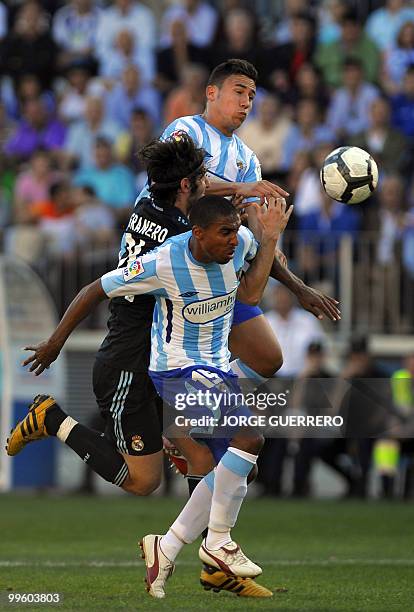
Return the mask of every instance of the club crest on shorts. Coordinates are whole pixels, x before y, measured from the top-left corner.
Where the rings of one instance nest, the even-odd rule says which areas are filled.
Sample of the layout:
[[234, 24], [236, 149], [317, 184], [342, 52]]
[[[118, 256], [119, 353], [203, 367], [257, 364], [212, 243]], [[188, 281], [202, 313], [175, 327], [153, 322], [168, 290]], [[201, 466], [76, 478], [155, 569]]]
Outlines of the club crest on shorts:
[[131, 446], [134, 451], [139, 452], [143, 450], [144, 448], [144, 443], [140, 435], [133, 435], [132, 438], [131, 442]]
[[144, 272], [144, 267], [141, 261], [142, 260], [137, 259], [135, 260], [130, 262], [129, 261], [127, 265], [123, 270], [123, 272], [124, 280], [127, 281]]

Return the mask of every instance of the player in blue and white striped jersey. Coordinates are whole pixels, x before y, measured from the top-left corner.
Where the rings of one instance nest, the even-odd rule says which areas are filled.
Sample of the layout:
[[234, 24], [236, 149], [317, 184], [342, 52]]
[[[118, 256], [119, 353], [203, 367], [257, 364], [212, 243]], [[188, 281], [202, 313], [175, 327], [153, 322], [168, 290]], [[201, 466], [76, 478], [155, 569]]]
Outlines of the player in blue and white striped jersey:
[[[257, 214], [263, 232], [259, 248], [250, 230], [241, 227], [240, 216], [231, 202], [219, 196], [207, 196], [194, 203], [190, 212], [192, 231], [172, 238], [153, 251], [129, 263], [125, 268], [112, 271], [83, 289], [72, 302], [55, 331], [56, 336], [67, 336], [101, 299], [124, 295], [147, 294], [154, 295], [157, 302], [153, 322], [153, 336], [150, 374], [158, 391], [163, 394], [163, 383], [173, 375], [186, 392], [186, 384], [205, 379], [209, 385], [212, 375], [233, 389], [236, 376], [229, 369], [228, 337], [236, 294], [246, 303], [255, 304], [260, 301], [272, 267], [277, 241], [288, 221], [292, 207], [287, 212], [285, 200], [269, 200], [269, 208], [262, 207]], [[254, 577], [261, 573], [261, 568], [247, 558], [236, 543], [232, 541], [230, 532], [236, 521], [240, 507], [247, 490], [247, 478], [255, 465], [263, 440], [259, 433], [236, 428], [230, 445], [221, 457], [216, 468], [200, 482], [180, 515], [165, 536], [144, 536], [143, 545], [147, 560], [149, 588], [153, 597], [164, 597], [165, 582], [172, 572], [174, 560], [184, 543], [193, 542], [208, 525], [208, 534], [198, 553], [202, 561], [230, 574], [243, 577]], [[222, 417], [231, 409], [233, 415], [247, 415], [247, 407], [228, 404], [223, 407]], [[158, 562], [152, 569], [150, 559], [155, 550]], [[209, 407], [202, 404], [196, 407], [201, 415]], [[251, 261], [248, 270], [243, 273], [244, 261]], [[67, 429], [75, 427], [68, 416]]]
[[[103, 290], [111, 298], [137, 294], [150, 294], [156, 297], [156, 322], [152, 327], [152, 343], [150, 370], [159, 372], [196, 365], [212, 365], [224, 371], [229, 369], [229, 353], [227, 342], [232, 320], [237, 290], [244, 263], [253, 259], [257, 251], [257, 243], [249, 229], [241, 226], [229, 245], [226, 241], [222, 261], [218, 264], [216, 251], [214, 262], [203, 265], [195, 259], [190, 249], [191, 231], [174, 237], [155, 250], [130, 263], [127, 267], [107, 273], [102, 279]], [[211, 206], [214, 196], [208, 196], [198, 201], [197, 206]]]
[[[267, 197], [284, 197], [290, 195], [279, 187], [262, 179], [259, 161], [253, 151], [234, 133], [242, 124], [251, 110], [256, 91], [257, 72], [254, 66], [245, 60], [231, 59], [214, 68], [209, 78], [206, 90], [206, 107], [203, 114], [179, 118], [166, 127], [161, 138], [167, 138], [183, 131], [189, 134], [196, 144], [206, 151], [205, 163], [209, 184], [206, 192], [224, 196], [242, 195], [247, 199], [263, 199]], [[259, 307], [246, 305], [236, 300], [230, 343], [231, 352], [239, 358], [233, 366], [239, 375], [243, 375], [260, 383], [274, 374], [282, 364], [282, 356], [279, 344]], [[297, 297], [302, 306], [320, 319], [325, 315], [336, 321], [339, 317], [336, 301], [307, 286], [281, 264], [276, 256], [272, 275], [286, 285]], [[249, 213], [249, 225], [256, 237], [260, 238], [253, 207]], [[148, 192], [145, 187], [138, 200]]]

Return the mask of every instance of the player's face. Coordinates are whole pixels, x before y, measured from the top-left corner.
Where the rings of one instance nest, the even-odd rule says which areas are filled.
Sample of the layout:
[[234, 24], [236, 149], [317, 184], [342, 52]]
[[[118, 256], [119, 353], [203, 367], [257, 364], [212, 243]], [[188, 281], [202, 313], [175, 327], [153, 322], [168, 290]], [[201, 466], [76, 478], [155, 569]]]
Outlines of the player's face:
[[190, 184], [188, 180], [188, 199], [186, 209], [186, 214], [188, 215], [191, 209], [192, 205], [205, 195], [206, 188], [208, 187], [209, 183], [208, 179], [206, 175], [206, 171], [203, 171], [201, 175], [196, 180], [195, 190], [191, 192]]
[[203, 252], [210, 261], [222, 264], [226, 264], [233, 258], [235, 250], [238, 244], [238, 239], [237, 235], [241, 224], [239, 215], [232, 217], [225, 217], [211, 224], [208, 228], [202, 229], [198, 241]]
[[246, 76], [242, 75], [232, 75], [225, 80], [220, 88], [213, 86], [207, 87], [207, 96], [212, 110], [213, 110], [225, 129], [230, 133], [239, 128], [245, 120], [252, 108], [253, 101], [256, 94], [256, 87], [254, 81]]

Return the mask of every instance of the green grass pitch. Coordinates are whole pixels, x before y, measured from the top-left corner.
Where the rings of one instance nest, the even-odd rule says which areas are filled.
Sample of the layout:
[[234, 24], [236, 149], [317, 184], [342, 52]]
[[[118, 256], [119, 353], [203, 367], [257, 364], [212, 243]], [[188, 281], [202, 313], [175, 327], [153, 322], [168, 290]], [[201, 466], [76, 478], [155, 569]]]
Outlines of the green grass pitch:
[[[184, 500], [158, 498], [142, 499], [130, 496], [110, 497], [41, 497], [2, 495], [0, 499], [0, 610], [7, 610], [162, 610], [267, 610], [315, 612], [396, 611], [407, 612], [414, 609], [414, 537], [412, 504], [373, 502], [366, 503], [325, 501], [300, 502], [261, 500], [249, 500], [244, 504], [234, 536], [248, 554], [263, 566], [264, 572], [258, 581], [272, 590], [282, 586], [288, 589], [287, 593], [275, 593], [271, 600], [243, 599], [227, 593], [205, 592], [198, 583], [200, 566], [195, 545], [187, 546], [180, 556], [176, 572], [168, 584], [167, 598], [161, 601], [150, 598], [145, 592], [143, 582], [144, 568], [136, 544], [139, 537], [147, 533], [162, 533], [176, 515]], [[64, 601], [58, 605], [9, 605], [6, 596], [13, 593], [62, 593]]]

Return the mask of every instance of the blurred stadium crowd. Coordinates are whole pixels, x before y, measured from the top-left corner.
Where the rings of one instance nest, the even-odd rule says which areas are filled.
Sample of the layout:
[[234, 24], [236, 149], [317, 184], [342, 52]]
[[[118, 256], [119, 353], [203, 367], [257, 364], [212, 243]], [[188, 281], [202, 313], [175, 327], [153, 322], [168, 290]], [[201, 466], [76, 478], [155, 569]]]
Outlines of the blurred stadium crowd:
[[[414, 326], [414, 3], [397, 0], [354, 2], [346, 0], [262, 0], [256, 3], [240, 0], [183, 0], [176, 2], [121, 0], [73, 0], [67, 3], [53, 0], [0, 1], [0, 251], [23, 258], [40, 273], [53, 294], [60, 314], [79, 288], [114, 266], [121, 233], [135, 199], [147, 179], [135, 152], [177, 117], [203, 112], [205, 83], [211, 68], [230, 57], [244, 58], [257, 65], [260, 76], [254, 110], [238, 133], [260, 158], [264, 178], [277, 182], [290, 192], [296, 209], [283, 245], [291, 268], [307, 281], [339, 297], [348, 313], [349, 331], [407, 334]], [[378, 192], [365, 204], [350, 207], [330, 200], [321, 189], [318, 171], [325, 156], [338, 145], [360, 145], [372, 154], [381, 170]], [[280, 339], [303, 327], [302, 346], [285, 349], [285, 376], [299, 376], [323, 357], [323, 330], [318, 329], [317, 321], [303, 320], [282, 290], [269, 319]], [[310, 464], [317, 455], [340, 472], [352, 491], [364, 495], [372, 445], [356, 447], [358, 479], [336, 459], [350, 456], [349, 450], [294, 442], [295, 470], [294, 493], [307, 494]], [[263, 479], [266, 492], [277, 495], [282, 489], [274, 465], [290, 451], [288, 441], [272, 442]], [[402, 403], [414, 409], [412, 387]], [[102, 328], [105, 318], [97, 316], [87, 324]], [[352, 376], [374, 375], [363, 368], [352, 370]], [[414, 373], [414, 363], [408, 362], [410, 384]], [[273, 296], [268, 294], [268, 306], [273, 307]], [[320, 360], [318, 373], [326, 372]]]

